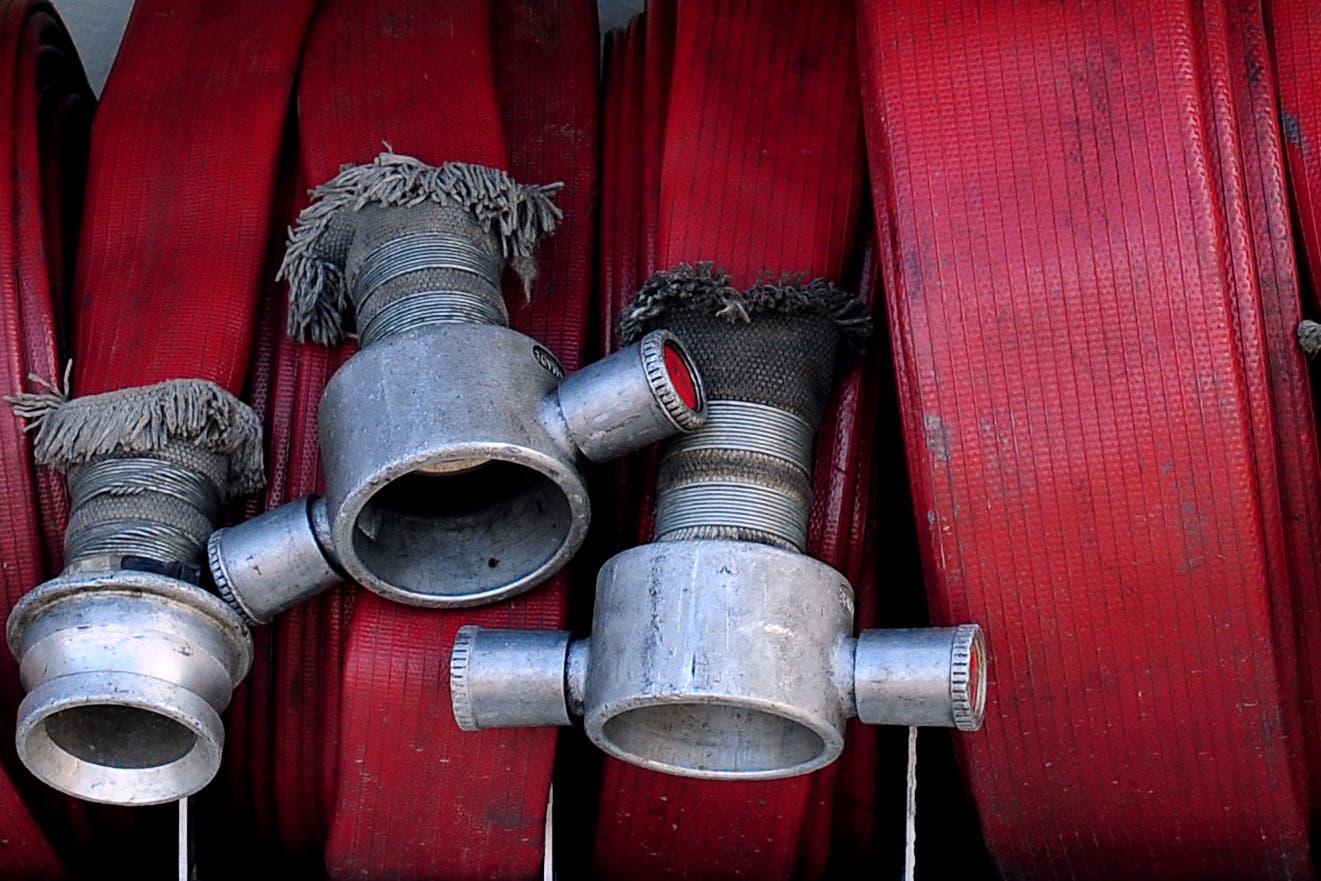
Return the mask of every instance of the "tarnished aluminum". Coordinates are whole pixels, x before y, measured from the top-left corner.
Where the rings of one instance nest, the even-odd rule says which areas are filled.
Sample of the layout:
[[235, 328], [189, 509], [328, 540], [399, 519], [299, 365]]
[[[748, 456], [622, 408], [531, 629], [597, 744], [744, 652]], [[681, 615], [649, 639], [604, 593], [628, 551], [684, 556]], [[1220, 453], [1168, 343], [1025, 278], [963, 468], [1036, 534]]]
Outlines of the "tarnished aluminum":
[[[104, 458], [69, 471], [70, 515], [65, 540], [65, 560], [70, 564], [85, 560], [117, 559], [127, 553], [159, 560], [189, 560], [205, 540], [220, 509], [219, 493], [212, 479], [195, 470], [157, 457]], [[158, 506], [135, 506], [132, 514], [113, 508], [100, 516], [88, 516], [88, 509], [98, 503], [145, 496], [165, 504]]]
[[508, 321], [501, 302], [499, 307], [490, 299], [463, 291], [429, 290], [415, 293], [395, 300], [374, 313], [361, 329], [359, 335], [361, 346], [368, 346], [393, 334], [433, 324], [470, 322], [484, 324], [503, 325]]
[[569, 698], [566, 692], [566, 674], [570, 634], [559, 631], [519, 631], [486, 629], [469, 625], [458, 630], [451, 657], [451, 694], [455, 718], [461, 730], [472, 731], [495, 727], [531, 727], [570, 724]]
[[[599, 575], [591, 641], [568, 642], [568, 634], [539, 634], [528, 644], [526, 632], [465, 628], [452, 665], [452, 691], [456, 716], [466, 728], [563, 724], [558, 707], [583, 717], [587, 736], [606, 753], [640, 766], [680, 776], [730, 780], [772, 779], [808, 773], [832, 762], [843, 749], [845, 720], [864, 711], [863, 720], [874, 724], [939, 725], [975, 730], [984, 712], [985, 648], [976, 625], [920, 631], [866, 631], [860, 639], [852, 638], [853, 592], [841, 573], [810, 557], [754, 542], [683, 540], [646, 545], [626, 551], [608, 561]], [[536, 710], [522, 707], [513, 696], [526, 690], [536, 693]], [[896, 655], [912, 655], [905, 664], [892, 663]], [[553, 650], [529, 651], [529, 645], [554, 646]]]
[[[457, 236], [441, 236], [430, 230], [410, 233], [387, 239], [370, 252], [355, 266], [350, 283], [359, 310], [369, 306], [374, 295], [387, 283], [410, 273], [428, 270], [453, 270], [475, 276], [480, 288], [503, 309], [503, 299], [499, 281], [503, 268], [498, 261], [470, 239]], [[508, 323], [506, 317], [498, 323]]]
[[[579, 462], [582, 454], [613, 455], [636, 449], [702, 420], [701, 380], [694, 380], [695, 407], [685, 403], [668, 372], [658, 378], [640, 343], [613, 356], [562, 395], [563, 367], [545, 347], [509, 328], [485, 324], [439, 324], [390, 336], [360, 351], [337, 372], [324, 391], [319, 416], [328, 519], [333, 553], [349, 576], [382, 596], [411, 605], [438, 607], [472, 606], [511, 596], [539, 584], [559, 570], [585, 539], [591, 509]], [[686, 352], [664, 333], [644, 343], [660, 352]]]
[[573, 443], [584, 456], [595, 462], [608, 461], [680, 432], [692, 432], [703, 424], [705, 416], [703, 383], [684, 345], [668, 331], [655, 331], [638, 342], [564, 378], [557, 391], [559, 406]]
[[857, 717], [866, 724], [951, 727], [966, 731], [978, 731], [984, 718], [986, 689], [986, 652], [984, 636], [976, 625], [964, 625], [952, 628], [924, 628], [864, 631], [858, 638], [854, 658], [854, 697]]
[[668, 451], [679, 452], [698, 450], [733, 450], [755, 453], [780, 459], [810, 477], [814, 432], [813, 427], [796, 415], [785, 410], [751, 402], [727, 400], [710, 400], [707, 405], [707, 420], [701, 428], [676, 438], [668, 447]]
[[251, 663], [251, 638], [241, 618], [221, 601], [189, 583], [151, 572], [75, 568], [29, 592], [13, 609], [6, 632], [27, 693], [18, 710], [16, 741], [20, 760], [39, 779], [62, 792], [91, 801], [125, 805], [165, 803], [196, 793], [212, 779], [220, 765], [224, 734], [220, 716]]
[[208, 563], [218, 594], [250, 624], [267, 624], [279, 614], [345, 580], [330, 550], [330, 535], [324, 500], [307, 497], [278, 507], [240, 524], [216, 530], [208, 540]]
[[[810, 497], [804, 493], [810, 481], [814, 428], [796, 415], [778, 408], [745, 401], [714, 400], [707, 403], [708, 418], [702, 427], [671, 442], [665, 450], [666, 460], [683, 461], [699, 451], [717, 451], [723, 466], [701, 477], [658, 489], [656, 501], [655, 536], [658, 541], [672, 537], [693, 538], [695, 531], [705, 530], [704, 538], [728, 529], [730, 537], [745, 529], [774, 538], [787, 547], [802, 551], [806, 545], [810, 515]], [[754, 467], [765, 460], [737, 454], [753, 454], [782, 462], [790, 470]]]

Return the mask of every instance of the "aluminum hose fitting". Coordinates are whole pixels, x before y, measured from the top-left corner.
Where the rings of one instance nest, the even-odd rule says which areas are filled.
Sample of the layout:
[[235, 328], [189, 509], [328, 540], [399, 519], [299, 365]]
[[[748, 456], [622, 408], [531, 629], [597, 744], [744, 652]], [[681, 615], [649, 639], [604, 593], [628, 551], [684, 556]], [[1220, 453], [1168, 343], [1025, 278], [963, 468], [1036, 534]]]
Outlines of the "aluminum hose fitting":
[[318, 413], [325, 493], [315, 504], [302, 500], [215, 535], [208, 551], [214, 578], [249, 620], [262, 621], [345, 576], [388, 599], [420, 607], [465, 607], [494, 601], [529, 590], [561, 569], [585, 539], [590, 513], [582, 460], [605, 461], [702, 424], [705, 409], [702, 383], [683, 344], [663, 329], [646, 335], [628, 348], [569, 376], [549, 349], [509, 327], [501, 281], [506, 264], [530, 280], [533, 248], [561, 216], [549, 198], [557, 188], [521, 186], [496, 169], [454, 163], [434, 168], [409, 157], [383, 153], [372, 165], [348, 167], [319, 190], [295, 227], [281, 272], [291, 286], [290, 333], [330, 344], [355, 326], [361, 347], [328, 382]]
[[260, 424], [250, 409], [216, 385], [199, 379], [174, 381], [68, 400], [18, 395], [15, 410], [37, 424], [36, 460], [66, 473], [71, 497], [63, 573], [26, 593], [10, 614], [6, 635], [27, 693], [18, 710], [16, 732], [17, 755], [35, 776], [60, 791], [90, 801], [126, 805], [171, 802], [201, 790], [219, 769], [225, 733], [220, 715], [251, 664], [252, 646], [247, 626], [229, 606], [200, 587], [202, 549], [223, 504], [233, 496], [257, 490], [262, 476]]
[[862, 303], [822, 282], [763, 284], [746, 291], [732, 289], [727, 278], [705, 266], [661, 273], [646, 284], [622, 323], [626, 339], [666, 326], [688, 344], [707, 383], [709, 419], [701, 429], [670, 442], [658, 467], [654, 542], [616, 555], [599, 572], [591, 637], [575, 641], [567, 632], [461, 629], [450, 662], [454, 717], [462, 729], [564, 724], [581, 715], [588, 738], [616, 758], [665, 773], [711, 779], [771, 779], [808, 773], [834, 761], [843, 749], [845, 722], [853, 716], [868, 724], [933, 725], [976, 731], [984, 716], [987, 662], [984, 638], [978, 626], [868, 631], [854, 637], [854, 592], [843, 574], [804, 554], [811, 503], [812, 444], [834, 382], [837, 349], [861, 344], [870, 326]]

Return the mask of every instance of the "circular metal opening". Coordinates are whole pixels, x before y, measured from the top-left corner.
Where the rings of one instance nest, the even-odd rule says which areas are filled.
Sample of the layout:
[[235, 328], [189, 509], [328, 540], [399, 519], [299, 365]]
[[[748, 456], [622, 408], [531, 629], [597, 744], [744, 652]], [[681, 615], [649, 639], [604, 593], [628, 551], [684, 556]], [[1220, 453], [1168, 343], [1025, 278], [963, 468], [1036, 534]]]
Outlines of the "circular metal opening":
[[114, 768], [139, 769], [169, 764], [185, 757], [196, 744], [197, 736], [185, 726], [168, 717], [146, 709], [121, 705], [89, 705], [72, 707], [55, 713], [44, 720], [45, 732], [54, 745], [79, 760]]
[[17, 745], [23, 764], [45, 783], [62, 792], [90, 801], [121, 805], [146, 805], [173, 801], [201, 790], [219, 769], [224, 733], [219, 715], [200, 696], [183, 687], [137, 674], [109, 672], [65, 675], [35, 688], [23, 701], [18, 712]]
[[356, 518], [352, 546], [359, 561], [397, 600], [422, 605], [457, 605], [486, 601], [522, 586], [528, 587], [552, 571], [556, 562], [573, 550], [567, 546], [574, 526], [574, 510], [563, 488], [549, 476], [523, 463], [502, 460], [463, 458], [465, 467], [447, 471], [444, 462], [416, 470], [388, 483], [368, 500]]
[[690, 410], [697, 411], [701, 409], [702, 401], [698, 383], [695, 379], [696, 374], [690, 364], [686, 353], [673, 339], [664, 344], [664, 361], [667, 373], [680, 399]]
[[720, 778], [774, 778], [804, 773], [831, 761], [823, 737], [801, 721], [767, 710], [739, 704], [700, 702], [676, 702], [637, 707], [619, 713], [603, 723], [602, 734], [618, 756], [638, 764], [686, 776]]

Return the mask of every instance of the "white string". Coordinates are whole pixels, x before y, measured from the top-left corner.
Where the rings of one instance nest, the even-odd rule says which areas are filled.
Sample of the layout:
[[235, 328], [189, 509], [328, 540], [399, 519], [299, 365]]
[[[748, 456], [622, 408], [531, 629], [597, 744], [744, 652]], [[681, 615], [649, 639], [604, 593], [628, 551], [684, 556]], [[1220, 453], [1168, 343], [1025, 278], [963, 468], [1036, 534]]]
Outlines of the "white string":
[[917, 803], [916, 799], [917, 777], [917, 738], [918, 728], [914, 726], [908, 729], [907, 798], [905, 861], [904, 881], [914, 881], [915, 875], [916, 847], [916, 815]]
[[192, 881], [190, 868], [189, 801], [186, 797], [179, 800], [178, 805], [178, 875], [179, 881]]
[[546, 817], [542, 881], [555, 881], [556, 875], [554, 868], [553, 843], [554, 839], [553, 827], [554, 807], [554, 793], [552, 784], [550, 788]]

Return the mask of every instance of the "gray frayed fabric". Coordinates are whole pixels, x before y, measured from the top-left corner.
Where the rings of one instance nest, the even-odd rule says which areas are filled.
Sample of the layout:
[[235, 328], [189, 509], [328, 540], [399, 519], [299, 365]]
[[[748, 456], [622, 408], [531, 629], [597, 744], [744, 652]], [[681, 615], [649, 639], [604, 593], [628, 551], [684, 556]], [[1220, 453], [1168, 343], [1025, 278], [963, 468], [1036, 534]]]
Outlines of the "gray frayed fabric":
[[1302, 320], [1298, 326], [1296, 332], [1298, 342], [1300, 347], [1309, 358], [1315, 358], [1321, 351], [1321, 323], [1310, 320]]
[[261, 422], [252, 409], [215, 383], [198, 379], [179, 379], [76, 398], [67, 398], [67, 388], [46, 393], [26, 393], [5, 398], [36, 432], [34, 455], [37, 462], [63, 472], [104, 458], [160, 451], [173, 444], [183, 443], [229, 458], [226, 485], [217, 487], [224, 499], [260, 490], [264, 483]]
[[712, 262], [694, 264], [680, 264], [669, 270], [657, 272], [644, 283], [621, 317], [619, 328], [624, 344], [634, 342], [656, 327], [667, 315], [680, 311], [712, 315], [734, 323], [750, 323], [758, 314], [811, 315], [827, 318], [833, 322], [846, 346], [855, 353], [862, 352], [873, 328], [866, 305], [851, 294], [822, 279], [806, 281], [801, 274], [785, 275], [777, 281], [764, 280], [744, 291], [731, 286], [729, 274], [715, 268]]
[[504, 171], [480, 165], [454, 162], [432, 167], [413, 157], [384, 151], [371, 164], [343, 166], [336, 177], [311, 191], [312, 201], [289, 230], [287, 250], [276, 278], [290, 283], [289, 336], [332, 346], [342, 340], [352, 308], [344, 271], [347, 243], [329, 244], [332, 223], [371, 204], [386, 206], [410, 206], [430, 202], [460, 206], [470, 212], [481, 227], [498, 238], [504, 257], [527, 286], [535, 275], [534, 248], [541, 239], [553, 232], [563, 214], [551, 199], [563, 184], [527, 185], [517, 183]]

